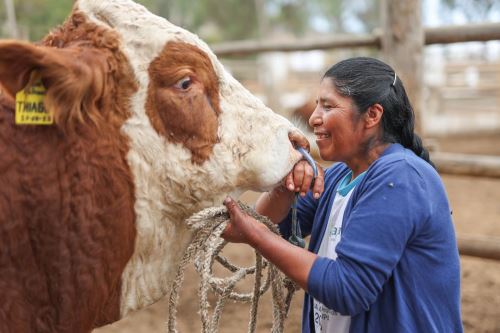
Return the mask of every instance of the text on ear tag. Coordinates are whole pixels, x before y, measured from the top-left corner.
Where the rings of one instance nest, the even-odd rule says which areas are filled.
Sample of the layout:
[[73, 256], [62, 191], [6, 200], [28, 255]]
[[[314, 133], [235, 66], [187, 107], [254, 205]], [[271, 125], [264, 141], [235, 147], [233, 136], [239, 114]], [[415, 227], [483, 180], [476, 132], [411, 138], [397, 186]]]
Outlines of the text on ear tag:
[[46, 94], [46, 90], [41, 80], [37, 80], [30, 86], [28, 86], [16, 94], [16, 108], [15, 123], [18, 125], [52, 125], [54, 121], [52, 113], [46, 110], [44, 104], [44, 99]]

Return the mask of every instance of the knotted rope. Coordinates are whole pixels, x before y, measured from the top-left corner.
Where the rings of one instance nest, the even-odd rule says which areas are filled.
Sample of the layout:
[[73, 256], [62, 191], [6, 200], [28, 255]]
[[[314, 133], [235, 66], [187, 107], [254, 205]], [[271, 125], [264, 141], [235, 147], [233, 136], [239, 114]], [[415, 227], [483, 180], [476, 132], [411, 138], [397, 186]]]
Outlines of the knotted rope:
[[[218, 253], [228, 244], [220, 237], [229, 221], [229, 214], [224, 206], [205, 209], [186, 220], [186, 224], [193, 232], [193, 238], [182, 258], [174, 281], [172, 286], [169, 300], [168, 321], [168, 333], [177, 333], [176, 324], [176, 309], [179, 297], [179, 293], [184, 277], [185, 266], [194, 261], [195, 268], [200, 276], [200, 283], [198, 292], [200, 300], [200, 313], [203, 333], [213, 333], [217, 332], [219, 321], [227, 299], [245, 303], [251, 302], [250, 319], [247, 332], [255, 332], [256, 320], [259, 298], [271, 287], [273, 306], [273, 324], [270, 332], [277, 333], [283, 332], [285, 318], [288, 312], [292, 296], [297, 287], [294, 283], [283, 275], [275, 266], [268, 262], [255, 250], [255, 266], [243, 268], [232, 265]], [[267, 226], [272, 232], [279, 234], [277, 227], [267, 218], [258, 214], [245, 204], [238, 202], [241, 209], [249, 215]], [[251, 274], [255, 274], [253, 292], [242, 294], [233, 291], [236, 283]], [[212, 266], [215, 260], [234, 274], [226, 278], [219, 278], [212, 275]], [[210, 305], [208, 299], [209, 289], [219, 295], [211, 317], [208, 309]], [[262, 271], [266, 266], [268, 267], [266, 280], [262, 283]], [[287, 288], [287, 295], [283, 294]]]

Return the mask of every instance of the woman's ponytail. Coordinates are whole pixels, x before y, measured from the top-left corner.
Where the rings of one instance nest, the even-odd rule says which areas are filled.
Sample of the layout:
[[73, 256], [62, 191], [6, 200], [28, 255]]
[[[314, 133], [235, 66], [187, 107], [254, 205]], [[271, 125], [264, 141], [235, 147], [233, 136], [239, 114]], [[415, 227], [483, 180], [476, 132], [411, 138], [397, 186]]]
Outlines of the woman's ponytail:
[[435, 167], [434, 163], [430, 160], [430, 156], [429, 152], [423, 145], [422, 140], [419, 135], [418, 135], [414, 132], [408, 134], [409, 140], [406, 142], [401, 142], [401, 143], [404, 147], [409, 149], [411, 150], [418, 156], [427, 162], [433, 167], [435, 168]]

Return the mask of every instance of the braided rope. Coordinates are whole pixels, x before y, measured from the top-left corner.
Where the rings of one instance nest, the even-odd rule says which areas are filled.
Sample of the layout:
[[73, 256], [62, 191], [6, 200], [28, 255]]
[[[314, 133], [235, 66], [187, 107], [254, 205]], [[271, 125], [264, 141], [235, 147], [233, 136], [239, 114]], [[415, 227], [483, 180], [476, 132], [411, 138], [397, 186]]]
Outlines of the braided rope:
[[[185, 221], [187, 225], [193, 232], [193, 238], [181, 259], [175, 279], [172, 285], [169, 301], [168, 318], [167, 325], [169, 333], [177, 333], [176, 324], [176, 309], [179, 298], [179, 293], [184, 277], [185, 267], [192, 261], [201, 278], [198, 292], [200, 300], [200, 313], [203, 333], [217, 333], [220, 318], [227, 299], [245, 303], [251, 303], [250, 318], [248, 329], [249, 333], [255, 332], [257, 319], [257, 310], [260, 297], [271, 287], [273, 307], [273, 323], [271, 333], [279, 333], [283, 332], [285, 320], [293, 294], [297, 288], [296, 284], [287, 278], [272, 264], [267, 261], [255, 250], [255, 266], [243, 268], [233, 265], [219, 254], [227, 242], [220, 237], [229, 221], [229, 214], [224, 206], [205, 209], [195, 214]], [[243, 294], [232, 291], [238, 282], [250, 274], [255, 274], [255, 280], [252, 292]], [[277, 227], [267, 218], [258, 214], [245, 204], [238, 202], [242, 210], [268, 227], [272, 232], [279, 234]], [[212, 268], [214, 261], [218, 261], [221, 265], [234, 274], [225, 278], [219, 278], [212, 275]], [[214, 310], [210, 317], [208, 295], [209, 289], [218, 296]], [[267, 267], [267, 277], [262, 283], [262, 270]], [[284, 295], [284, 289], [287, 289], [287, 296]]]

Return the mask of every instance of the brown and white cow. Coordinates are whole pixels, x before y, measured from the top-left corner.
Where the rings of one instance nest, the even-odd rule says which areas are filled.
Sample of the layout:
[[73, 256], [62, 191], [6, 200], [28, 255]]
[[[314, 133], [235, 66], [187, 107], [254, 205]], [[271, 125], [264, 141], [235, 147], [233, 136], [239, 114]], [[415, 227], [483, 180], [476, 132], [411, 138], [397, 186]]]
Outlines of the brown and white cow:
[[[144, 7], [127, 0], [78, 0], [68, 20], [37, 45], [16, 41], [0, 41], [0, 328], [0, 332], [88, 332], [94, 327], [115, 321], [129, 312], [149, 305], [167, 294], [179, 260], [190, 239], [190, 234], [183, 224], [185, 218], [206, 207], [220, 204], [227, 194], [237, 195], [247, 189], [264, 190], [278, 183], [300, 158], [290, 140], [304, 141], [290, 123], [267, 108], [228, 74], [205, 43], [194, 35], [148, 12]], [[14, 94], [30, 84], [37, 75], [47, 89], [43, 104], [55, 117], [54, 125], [15, 125]]]

